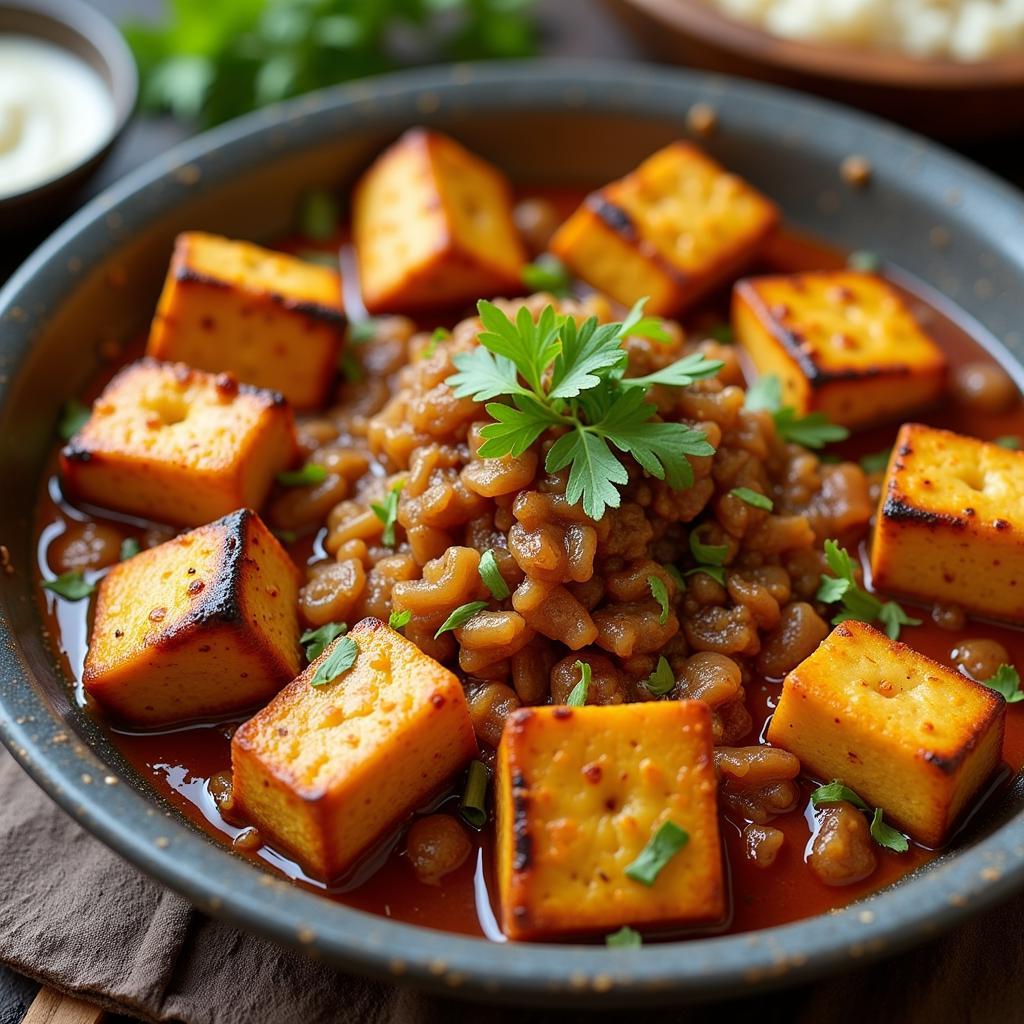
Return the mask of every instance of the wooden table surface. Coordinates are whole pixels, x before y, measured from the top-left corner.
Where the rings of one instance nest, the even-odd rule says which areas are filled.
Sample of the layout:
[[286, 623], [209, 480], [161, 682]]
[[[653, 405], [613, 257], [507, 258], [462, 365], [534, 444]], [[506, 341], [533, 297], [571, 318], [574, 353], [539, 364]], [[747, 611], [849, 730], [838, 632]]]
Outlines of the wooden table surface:
[[[603, 57], [614, 59], [643, 59], [644, 55], [598, 0], [539, 0], [544, 27], [542, 51], [546, 56]], [[79, 205], [116, 180], [189, 136], [188, 128], [168, 118], [138, 118], [131, 124], [114, 152], [95, 177], [84, 187], [78, 200]], [[0, 1024], [21, 1024], [40, 987], [36, 983], [0, 966]], [[1024, 185], [1024, 163], [1020, 158], [1020, 139], [1009, 142], [975, 145], [961, 150], [964, 154], [1019, 185]], [[46, 236], [55, 224], [6, 239], [0, 249], [0, 284]], [[164, 6], [161, 0], [89, 0], [92, 4], [113, 19], [157, 17]], [[133, 1024], [128, 1018], [106, 1017], [110, 1024]]]

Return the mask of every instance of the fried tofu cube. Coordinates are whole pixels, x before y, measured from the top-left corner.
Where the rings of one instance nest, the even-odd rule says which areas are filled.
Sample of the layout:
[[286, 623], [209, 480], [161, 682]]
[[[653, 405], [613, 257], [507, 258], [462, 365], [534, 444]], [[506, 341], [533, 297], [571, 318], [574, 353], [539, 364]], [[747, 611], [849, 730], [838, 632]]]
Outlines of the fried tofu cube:
[[849, 271], [829, 271], [751, 278], [738, 282], [733, 293], [732, 319], [736, 335], [759, 374], [777, 374], [782, 384], [783, 402], [802, 414], [820, 411], [836, 424], [859, 428], [894, 418], [936, 402], [946, 388], [947, 362], [941, 349], [920, 327], [897, 292], [885, 280], [873, 274]]
[[142, 359], [118, 372], [94, 404], [90, 418], [61, 451], [62, 484], [70, 496], [102, 507], [176, 525], [197, 526], [244, 507], [260, 507], [277, 473], [293, 461], [296, 451], [293, 413], [281, 394], [238, 384], [233, 378], [205, 373], [185, 366]]
[[268, 700], [299, 671], [298, 571], [285, 550], [253, 510], [243, 509], [136, 555], [114, 566], [100, 583], [83, 678], [85, 690], [116, 718], [132, 724], [150, 727], [211, 717], [252, 707]]
[[[499, 748], [496, 780], [498, 877], [503, 930], [512, 939], [539, 939], [613, 931], [623, 925], [663, 927], [692, 926], [720, 921], [726, 912], [710, 710], [697, 701], [666, 701], [576, 708], [555, 706], [520, 709], [508, 719]], [[649, 888], [624, 873], [660, 827], [669, 820], [687, 833], [688, 841], [665, 865]]]
[[187, 232], [179, 235], [149, 336], [147, 354], [159, 360], [181, 362], [204, 371], [233, 373], [241, 382], [280, 391], [297, 409], [324, 405], [334, 381], [345, 327], [340, 274], [335, 270], [248, 243], [199, 232]]
[[1024, 624], [1024, 509], [1020, 503], [1024, 488], [1024, 453], [921, 424], [904, 424], [897, 436], [882, 493], [871, 550], [872, 577], [877, 588], [929, 601], [952, 603], [977, 614]]
[[629, 174], [590, 195], [553, 236], [550, 249], [585, 282], [628, 307], [646, 295], [648, 314], [675, 315], [743, 269], [756, 255], [778, 221], [778, 211], [772, 203], [738, 177], [729, 173], [694, 146], [678, 141], [656, 152]]
[[233, 797], [241, 812], [268, 840], [293, 854], [309, 874], [326, 881], [340, 877], [380, 838], [451, 779], [478, 750], [461, 682], [458, 678], [382, 621], [367, 617], [347, 634], [359, 647], [353, 667], [327, 685], [311, 685], [318, 668], [346, 638], [339, 638], [274, 700], [237, 730], [232, 741]]
[[403, 312], [468, 302], [522, 290], [521, 273], [526, 254], [513, 221], [511, 189], [501, 172], [444, 134], [419, 128], [406, 133], [377, 159], [357, 185], [353, 205], [353, 233], [363, 302], [369, 313]]
[[866, 624], [853, 620], [841, 623], [814, 653], [788, 674], [767, 734], [768, 742], [796, 754], [806, 772], [822, 780], [840, 779], [870, 805], [884, 808], [886, 819], [926, 846], [940, 846], [970, 800], [978, 793], [1000, 763], [1006, 704], [999, 694], [893, 640]]

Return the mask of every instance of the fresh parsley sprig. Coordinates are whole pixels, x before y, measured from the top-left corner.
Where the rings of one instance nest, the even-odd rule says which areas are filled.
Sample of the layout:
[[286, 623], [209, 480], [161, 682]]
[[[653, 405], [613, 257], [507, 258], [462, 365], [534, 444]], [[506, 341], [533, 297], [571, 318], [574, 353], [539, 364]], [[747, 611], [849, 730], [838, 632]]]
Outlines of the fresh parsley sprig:
[[400, 480], [392, 485], [382, 503], [371, 503], [370, 507], [374, 514], [385, 526], [380, 540], [384, 546], [394, 547], [396, 542], [395, 527], [397, 522], [399, 498], [405, 483], [404, 479]]
[[747, 390], [745, 406], [751, 411], [764, 410], [772, 414], [777, 433], [783, 440], [813, 449], [823, 448], [826, 444], [844, 440], [849, 437], [849, 429], [830, 422], [823, 412], [814, 412], [801, 417], [793, 407], [783, 405], [781, 380], [776, 374], [761, 375]]
[[570, 467], [565, 497], [572, 504], [581, 503], [586, 514], [595, 520], [620, 504], [619, 488], [628, 482], [628, 473], [613, 450], [632, 456], [648, 474], [680, 490], [693, 483], [693, 472], [686, 456], [712, 456], [715, 450], [702, 431], [683, 424], [655, 421], [656, 406], [644, 400], [649, 387], [656, 384], [681, 387], [715, 375], [724, 364], [695, 353], [645, 377], [625, 378], [626, 356], [621, 344], [628, 335], [664, 340], [666, 334], [658, 319], [643, 317], [643, 300], [637, 303], [623, 321], [601, 325], [595, 316], [580, 324], [546, 306], [535, 321], [527, 308], [521, 306], [513, 321], [490, 302], [482, 301], [477, 306], [483, 327], [477, 347], [452, 358], [458, 372], [446, 380], [457, 397], [483, 402], [494, 421], [483, 428], [479, 455], [484, 458], [521, 455], [549, 429], [563, 431], [546, 455], [545, 468], [551, 474]]
[[883, 602], [862, 589], [856, 582], [854, 561], [845, 549], [839, 546], [835, 540], [825, 540], [824, 547], [827, 564], [834, 576], [822, 575], [816, 597], [820, 601], [827, 604], [840, 602], [843, 608], [831, 620], [833, 625], [852, 619], [870, 623], [877, 621], [881, 622], [889, 638], [897, 641], [902, 626], [916, 626], [921, 624], [921, 620], [908, 617], [900, 605], [894, 601]]

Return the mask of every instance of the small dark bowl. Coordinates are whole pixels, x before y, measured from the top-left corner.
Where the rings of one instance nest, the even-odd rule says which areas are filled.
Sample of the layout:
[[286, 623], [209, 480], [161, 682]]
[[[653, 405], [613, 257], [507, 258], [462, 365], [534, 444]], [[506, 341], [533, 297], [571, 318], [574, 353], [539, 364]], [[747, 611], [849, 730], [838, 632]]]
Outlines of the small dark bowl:
[[[39, 249], [0, 293], [0, 541], [7, 548], [0, 574], [0, 736], [27, 771], [67, 812], [116, 851], [202, 908], [343, 968], [448, 992], [509, 1001], [602, 1007], [729, 997], [855, 965], [926, 939], [1024, 885], [1024, 799], [1018, 787], [1003, 791], [951, 850], [905, 881], [842, 911], [751, 934], [715, 936], [622, 950], [586, 945], [500, 944], [416, 927], [341, 906], [270, 876], [187, 824], [119, 754], [103, 724], [77, 707], [43, 631], [34, 576], [33, 506], [44, 476], [60, 406], [96, 372], [106, 342], [137, 337], [151, 318], [176, 231], [198, 228], [259, 241], [282, 235], [293, 223], [298, 196], [312, 186], [348, 188], [381, 148], [412, 124], [447, 130], [506, 170], [517, 183], [596, 184], [620, 175], [662, 144], [686, 135], [686, 112], [695, 103], [712, 104], [718, 112], [718, 132], [701, 142], [711, 155], [777, 199], [791, 224], [851, 249], [876, 250], [958, 304], [971, 333], [1022, 382], [1021, 297], [1024, 293], [1024, 203], [1013, 189], [951, 154], [890, 126], [807, 97], [706, 75], [603, 61], [460, 65], [375, 79], [309, 96], [228, 124], [165, 154], [94, 200]], [[838, 165], [848, 153], [861, 153], [875, 168], [870, 186], [856, 190], [842, 183]]]
[[93, 8], [77, 0], [4, 0], [0, 5], [0, 34], [17, 34], [35, 37], [54, 44], [80, 57], [97, 71], [108, 88], [114, 103], [115, 117], [107, 138], [79, 163], [31, 188], [0, 199], [0, 236], [37, 220], [52, 219], [74, 194], [77, 188], [103, 161], [126, 126], [135, 106], [138, 90], [138, 80], [135, 62], [125, 41], [113, 24]]

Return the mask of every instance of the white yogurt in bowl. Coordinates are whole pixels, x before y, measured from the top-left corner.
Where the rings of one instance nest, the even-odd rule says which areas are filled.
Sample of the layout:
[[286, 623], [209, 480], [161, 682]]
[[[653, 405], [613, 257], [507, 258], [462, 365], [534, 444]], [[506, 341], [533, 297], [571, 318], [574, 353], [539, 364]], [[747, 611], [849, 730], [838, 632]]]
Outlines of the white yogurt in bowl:
[[108, 141], [116, 124], [115, 98], [99, 73], [82, 58], [52, 43], [28, 35], [0, 34], [0, 199], [32, 189], [64, 173], [88, 158]]

